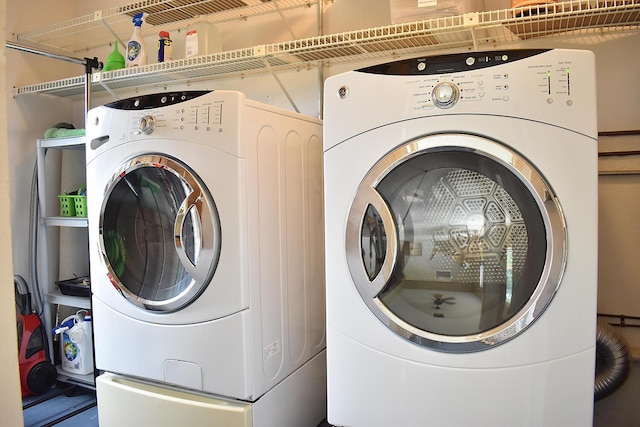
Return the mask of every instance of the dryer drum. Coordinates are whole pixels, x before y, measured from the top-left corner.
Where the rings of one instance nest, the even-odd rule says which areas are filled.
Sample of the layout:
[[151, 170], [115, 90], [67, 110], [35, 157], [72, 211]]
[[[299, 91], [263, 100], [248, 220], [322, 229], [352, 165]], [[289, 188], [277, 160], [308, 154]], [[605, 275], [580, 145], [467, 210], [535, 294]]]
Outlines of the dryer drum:
[[631, 357], [629, 348], [624, 338], [619, 335], [606, 323], [599, 322], [597, 330], [596, 341], [596, 364], [595, 387], [594, 392], [596, 401], [608, 396], [618, 389], [626, 380], [630, 374], [631, 362]]

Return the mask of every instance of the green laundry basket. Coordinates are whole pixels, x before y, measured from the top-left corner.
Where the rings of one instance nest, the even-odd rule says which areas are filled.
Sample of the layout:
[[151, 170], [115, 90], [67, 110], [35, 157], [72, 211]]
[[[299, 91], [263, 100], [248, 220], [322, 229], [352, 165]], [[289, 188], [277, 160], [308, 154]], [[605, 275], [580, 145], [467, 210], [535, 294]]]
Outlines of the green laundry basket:
[[72, 196], [74, 204], [75, 212], [75, 216], [78, 217], [87, 217], [86, 195], [75, 195], [77, 196]]
[[76, 215], [76, 210], [75, 205], [74, 196], [68, 195], [60, 195], [58, 196], [60, 203], [60, 212], [61, 216], [66, 217], [72, 217]]
[[85, 185], [83, 184], [78, 190], [70, 193], [58, 196], [60, 203], [60, 212], [63, 217], [87, 217], [86, 195], [81, 194], [85, 192]]

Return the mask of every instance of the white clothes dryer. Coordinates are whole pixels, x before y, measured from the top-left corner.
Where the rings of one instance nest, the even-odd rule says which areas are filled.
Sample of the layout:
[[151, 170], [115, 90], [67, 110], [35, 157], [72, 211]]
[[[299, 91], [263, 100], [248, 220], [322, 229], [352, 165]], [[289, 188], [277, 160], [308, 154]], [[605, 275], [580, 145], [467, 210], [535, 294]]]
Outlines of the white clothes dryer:
[[252, 101], [235, 91], [188, 91], [139, 96], [90, 109], [87, 122], [87, 188], [92, 297], [96, 367], [101, 370], [246, 401], [254, 401], [325, 349], [323, 221], [322, 129], [320, 120]]
[[329, 77], [325, 87], [324, 139], [327, 308], [328, 421], [339, 426], [587, 426], [592, 424], [595, 359], [597, 253], [597, 129], [594, 55], [590, 52], [566, 50], [516, 50], [445, 55], [397, 61]]

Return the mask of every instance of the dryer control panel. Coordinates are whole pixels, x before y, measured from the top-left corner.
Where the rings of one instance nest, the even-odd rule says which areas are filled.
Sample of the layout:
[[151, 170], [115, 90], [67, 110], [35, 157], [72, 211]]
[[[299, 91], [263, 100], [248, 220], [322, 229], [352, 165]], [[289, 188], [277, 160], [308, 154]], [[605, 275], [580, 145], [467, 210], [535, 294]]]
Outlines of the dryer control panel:
[[[528, 49], [464, 53], [407, 59], [365, 68], [330, 77], [325, 84], [326, 97], [336, 96], [341, 101], [325, 111], [325, 119], [334, 115], [346, 114], [350, 111], [368, 111], [366, 116], [353, 125], [363, 131], [372, 123], [378, 125], [417, 117], [450, 114], [484, 114], [524, 118], [547, 123], [595, 136], [597, 120], [585, 120], [585, 114], [590, 114], [596, 99], [595, 76], [595, 59], [593, 53], [588, 51], [559, 49]], [[378, 109], [370, 109], [377, 101], [380, 105]]]
[[357, 70], [359, 72], [388, 75], [436, 75], [463, 72], [482, 69], [492, 67], [497, 65], [519, 61], [528, 58], [550, 51], [550, 49], [528, 49], [522, 50], [492, 51], [421, 57], [377, 65]]
[[[525, 50], [482, 52], [418, 58], [379, 65], [359, 70], [364, 73], [417, 77], [407, 80], [407, 89], [413, 92], [415, 103], [412, 108], [419, 110], [435, 108], [449, 109], [459, 102], [473, 101], [506, 102], [513, 101], [514, 93], [523, 94], [523, 89], [514, 85], [526, 85], [526, 91], [543, 96], [548, 105], [560, 100], [570, 106], [574, 103], [571, 97], [571, 61], [556, 63], [542, 58], [549, 58], [543, 54], [552, 50]], [[527, 67], [512, 71], [508, 69], [526, 63]]]

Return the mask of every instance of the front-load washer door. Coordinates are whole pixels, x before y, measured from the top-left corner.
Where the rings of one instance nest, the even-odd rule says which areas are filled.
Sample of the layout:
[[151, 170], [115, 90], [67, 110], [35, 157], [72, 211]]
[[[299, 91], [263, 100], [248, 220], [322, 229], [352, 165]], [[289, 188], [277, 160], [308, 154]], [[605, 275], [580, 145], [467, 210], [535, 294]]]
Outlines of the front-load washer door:
[[346, 249], [347, 261], [355, 286], [368, 307], [383, 323], [400, 336], [422, 346], [445, 352], [467, 352], [485, 350], [513, 338], [526, 329], [547, 308], [559, 285], [566, 261], [566, 230], [559, 202], [550, 186], [532, 164], [504, 144], [482, 137], [465, 134], [442, 134], [426, 136], [402, 145], [379, 160], [361, 183], [350, 209], [346, 230]]
[[99, 244], [110, 280], [128, 301], [135, 305], [154, 312], [173, 312], [186, 306], [200, 295], [210, 281], [216, 268], [220, 252], [220, 225], [216, 207], [211, 196], [199, 177], [184, 164], [165, 155], [149, 154], [133, 158], [123, 163], [108, 184], [100, 215]]

